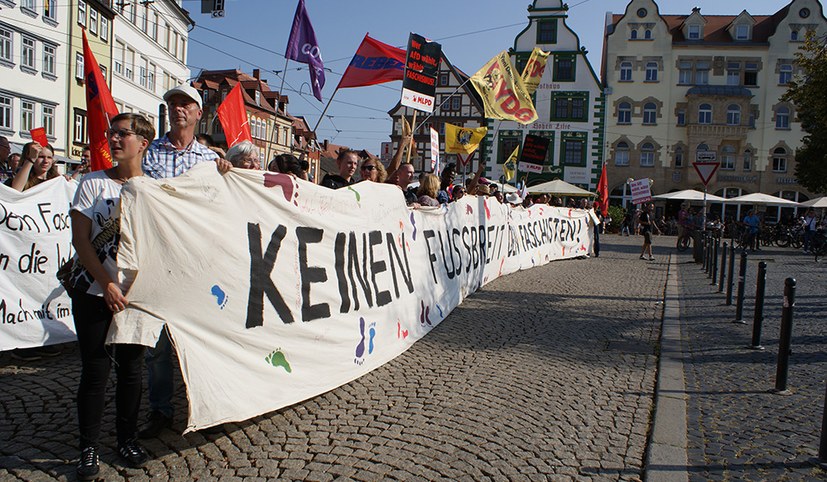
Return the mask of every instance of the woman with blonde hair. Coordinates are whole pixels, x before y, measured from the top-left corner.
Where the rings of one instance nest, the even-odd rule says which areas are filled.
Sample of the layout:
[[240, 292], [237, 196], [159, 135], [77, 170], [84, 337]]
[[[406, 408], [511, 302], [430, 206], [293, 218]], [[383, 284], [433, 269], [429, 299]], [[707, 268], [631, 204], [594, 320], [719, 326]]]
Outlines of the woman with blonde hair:
[[441, 204], [437, 201], [436, 197], [440, 187], [440, 180], [435, 174], [426, 174], [422, 179], [419, 187], [417, 191], [418, 203], [423, 206], [438, 206]]
[[36, 142], [29, 142], [23, 146], [20, 166], [11, 183], [12, 188], [22, 192], [32, 187], [60, 175], [54, 162], [54, 148], [50, 145], [42, 146]]
[[361, 180], [365, 181], [366, 180], [379, 183], [384, 183], [387, 178], [387, 172], [384, 165], [378, 159], [372, 158], [368, 158], [363, 160], [360, 171]]

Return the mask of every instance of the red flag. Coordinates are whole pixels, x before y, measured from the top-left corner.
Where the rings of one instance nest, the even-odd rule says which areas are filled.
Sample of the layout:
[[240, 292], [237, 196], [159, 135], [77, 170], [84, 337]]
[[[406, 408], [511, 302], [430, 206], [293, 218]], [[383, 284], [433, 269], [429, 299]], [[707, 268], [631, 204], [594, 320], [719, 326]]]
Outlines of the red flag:
[[239, 142], [246, 140], [252, 141], [249, 125], [249, 122], [244, 104], [243, 94], [241, 90], [241, 83], [237, 83], [217, 109], [217, 113], [225, 134], [228, 147], [231, 147]]
[[87, 129], [90, 142], [91, 158], [91, 170], [95, 171], [112, 167], [112, 160], [107, 138], [106, 132], [110, 125], [110, 119], [117, 115], [118, 111], [105, 80], [103, 78], [100, 68], [89, 46], [84, 29], [83, 34], [84, 62], [84, 74], [86, 87]]
[[403, 79], [406, 56], [406, 51], [386, 44], [371, 38], [366, 34], [362, 42], [338, 84], [337, 88], [344, 88], [366, 86]]
[[606, 164], [604, 161], [602, 168], [602, 172], [597, 186], [598, 200], [600, 204], [600, 210], [604, 217], [608, 215], [609, 196], [608, 185], [607, 173], [606, 168]]

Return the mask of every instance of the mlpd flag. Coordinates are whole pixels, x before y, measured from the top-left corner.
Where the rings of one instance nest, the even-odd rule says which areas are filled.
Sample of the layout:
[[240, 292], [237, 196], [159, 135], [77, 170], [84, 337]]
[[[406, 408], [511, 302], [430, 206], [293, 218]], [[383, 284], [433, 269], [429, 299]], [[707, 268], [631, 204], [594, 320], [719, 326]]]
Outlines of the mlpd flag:
[[522, 72], [521, 77], [525, 85], [527, 93], [531, 95], [535, 92], [542, 78], [550, 52], [545, 52], [541, 49], [535, 46]]
[[84, 29], [83, 34], [84, 66], [84, 75], [86, 88], [87, 129], [91, 156], [91, 171], [106, 169], [112, 167], [112, 159], [107, 139], [106, 132], [110, 125], [110, 119], [117, 115], [118, 111], [109, 89], [103, 77], [98, 64], [89, 46]]
[[602, 169], [601, 175], [597, 186], [598, 200], [600, 204], [600, 210], [604, 217], [608, 215], [609, 196], [606, 164], [604, 161]]
[[449, 123], [445, 123], [445, 153], [470, 154], [476, 151], [480, 143], [484, 138], [487, 132], [487, 127], [469, 128], [454, 125]]
[[309, 65], [311, 83], [314, 95], [318, 100], [322, 101], [321, 91], [325, 83], [324, 67], [315, 33], [306, 11], [304, 0], [299, 0], [295, 14], [286, 50], [285, 58]]
[[366, 34], [340, 81], [337, 88], [346, 88], [368, 86], [403, 79], [404, 73], [404, 66], [406, 59], [406, 51], [386, 44], [370, 37]]
[[252, 141], [249, 125], [249, 121], [245, 109], [243, 95], [241, 88], [241, 83], [237, 83], [217, 109], [217, 113], [226, 137], [228, 148], [244, 140]]
[[482, 98], [486, 117], [493, 119], [511, 120], [525, 125], [536, 121], [538, 117], [530, 96], [521, 77], [514, 74], [514, 69], [505, 50], [492, 59], [476, 73], [471, 77], [470, 81]]

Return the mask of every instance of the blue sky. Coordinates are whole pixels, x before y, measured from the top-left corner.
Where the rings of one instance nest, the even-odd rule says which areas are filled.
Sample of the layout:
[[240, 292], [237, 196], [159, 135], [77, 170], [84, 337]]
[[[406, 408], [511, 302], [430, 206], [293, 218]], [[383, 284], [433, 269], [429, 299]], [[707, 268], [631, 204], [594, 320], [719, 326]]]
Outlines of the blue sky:
[[[470, 75], [496, 54], [513, 46], [514, 38], [528, 24], [526, 8], [531, 0], [417, 0], [410, 2], [394, 0], [305, 0], [317, 37], [328, 73], [323, 95], [326, 103], [365, 33], [381, 41], [404, 48], [410, 31], [440, 42], [446, 55], [452, 63]], [[200, 14], [200, 0], [184, 0], [183, 7], [190, 11], [197, 25], [190, 33], [189, 57], [188, 62], [194, 76], [202, 69], [225, 69], [238, 68], [249, 73], [259, 67], [273, 90], [278, 90], [282, 79], [271, 71], [283, 71], [285, 66], [284, 53], [297, 0], [227, 0], [226, 17], [217, 19]], [[389, 140], [390, 122], [388, 112], [400, 98], [401, 81], [375, 86], [339, 90], [331, 105], [317, 132], [319, 139], [379, 153], [380, 142]], [[570, 0], [567, 24], [577, 33], [595, 71], [600, 71], [603, 28], [606, 12], [623, 13], [628, 2], [615, 0]], [[738, 14], [744, 7], [752, 15], [773, 14], [789, 2], [757, 0], [747, 2], [723, 2], [719, 0], [663, 0], [658, 3], [661, 14], [687, 14], [693, 6], [701, 7], [701, 14]], [[284, 90], [291, 100], [287, 111], [294, 115], [304, 115], [313, 127], [325, 106], [312, 96], [306, 65], [290, 61], [286, 72]]]

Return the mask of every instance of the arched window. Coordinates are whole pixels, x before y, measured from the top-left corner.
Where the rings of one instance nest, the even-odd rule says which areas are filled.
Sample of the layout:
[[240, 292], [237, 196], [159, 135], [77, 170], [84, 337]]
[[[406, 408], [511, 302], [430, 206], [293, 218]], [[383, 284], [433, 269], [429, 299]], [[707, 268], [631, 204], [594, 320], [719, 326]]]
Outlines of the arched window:
[[702, 104], [699, 106], [698, 117], [698, 124], [712, 124], [712, 106], [709, 104]]
[[773, 157], [772, 162], [773, 172], [783, 173], [787, 172], [787, 153], [786, 149], [780, 147], [773, 150]]
[[741, 111], [740, 107], [736, 104], [730, 104], [727, 109], [727, 125], [740, 125], [741, 121]]
[[645, 103], [643, 111], [643, 124], [654, 125], [656, 122], [657, 109], [655, 103]]
[[646, 73], [646, 81], [653, 82], [658, 80], [658, 66], [657, 62], [647, 62], [645, 71]]
[[790, 109], [784, 106], [781, 106], [776, 109], [776, 129], [790, 129]]
[[618, 142], [615, 148], [615, 166], [628, 166], [630, 157], [629, 148], [628, 144], [625, 142]]
[[653, 144], [647, 142], [641, 145], [640, 164], [641, 167], [650, 167], [654, 166], [654, 148]]
[[652, 31], [647, 29], [644, 33], [644, 38], [647, 39], [651, 39], [652, 37]]
[[633, 39], [633, 40], [638, 38], [638, 33], [636, 29], [632, 29], [630, 33], [630, 38]]
[[631, 124], [631, 104], [627, 102], [621, 102], [618, 107], [618, 124]]
[[632, 63], [627, 61], [621, 63], [620, 68], [620, 81], [632, 81]]
[[683, 147], [679, 146], [675, 148], [674, 155], [675, 166], [676, 168], [680, 168], [684, 166], [684, 152]]
[[727, 145], [722, 148], [721, 155], [721, 159], [720, 168], [723, 170], [735, 170], [735, 148], [731, 146]]

